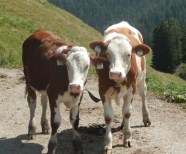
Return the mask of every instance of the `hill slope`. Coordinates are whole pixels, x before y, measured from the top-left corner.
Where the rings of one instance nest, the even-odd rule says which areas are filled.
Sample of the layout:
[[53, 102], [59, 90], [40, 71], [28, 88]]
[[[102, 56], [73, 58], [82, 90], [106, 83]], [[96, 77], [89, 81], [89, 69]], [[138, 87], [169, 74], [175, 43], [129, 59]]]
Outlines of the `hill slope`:
[[91, 41], [97, 39], [101, 39], [102, 35], [98, 32], [84, 23], [80, 20], [71, 14], [65, 11], [60, 9], [45, 1], [37, 0], [0, 0], [0, 11], [1, 9], [0, 18], [0, 65], [21, 66], [22, 64], [21, 58], [22, 50], [22, 45], [23, 41], [37, 29], [41, 29], [53, 32], [67, 42], [86, 47], [90, 52], [94, 52], [87, 47]]

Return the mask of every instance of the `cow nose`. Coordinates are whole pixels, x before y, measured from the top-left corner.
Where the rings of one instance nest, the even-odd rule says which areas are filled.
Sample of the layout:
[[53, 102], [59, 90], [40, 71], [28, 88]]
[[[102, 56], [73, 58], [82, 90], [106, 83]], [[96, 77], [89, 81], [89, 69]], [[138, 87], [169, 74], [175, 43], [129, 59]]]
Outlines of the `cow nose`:
[[115, 80], [120, 79], [121, 79], [121, 72], [110, 72], [110, 79], [117, 79]]
[[70, 91], [74, 93], [80, 93], [80, 85], [75, 84], [71, 84], [70, 87]]

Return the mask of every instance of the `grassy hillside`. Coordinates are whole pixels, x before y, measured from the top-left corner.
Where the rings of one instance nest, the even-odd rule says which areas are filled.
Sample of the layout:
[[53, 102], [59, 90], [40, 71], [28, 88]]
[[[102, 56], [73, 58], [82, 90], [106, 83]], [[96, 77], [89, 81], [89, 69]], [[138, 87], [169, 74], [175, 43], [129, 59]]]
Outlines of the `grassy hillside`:
[[101, 39], [102, 35], [98, 32], [84, 23], [80, 20], [69, 13], [56, 7], [49, 3], [45, 0], [0, 0], [0, 60], [0, 65], [17, 66], [22, 66], [21, 56], [22, 50], [22, 45], [23, 41], [37, 29], [41, 29], [53, 32], [67, 42], [86, 47], [89, 52], [94, 52], [88, 48], [88, 44], [93, 40], [97, 39]]

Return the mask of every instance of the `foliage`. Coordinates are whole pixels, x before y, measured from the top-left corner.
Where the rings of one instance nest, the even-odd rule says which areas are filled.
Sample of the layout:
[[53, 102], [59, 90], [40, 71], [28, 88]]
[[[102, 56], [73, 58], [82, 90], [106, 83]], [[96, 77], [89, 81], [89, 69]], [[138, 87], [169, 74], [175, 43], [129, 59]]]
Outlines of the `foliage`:
[[164, 72], [174, 73], [176, 69], [176, 68], [182, 61], [182, 34], [183, 36], [182, 32], [181, 27], [178, 20], [174, 19], [175, 18], [171, 18], [166, 22], [163, 21], [163, 19], [160, 23], [155, 29], [153, 33], [153, 42], [152, 40], [153, 45], [152, 48], [153, 52], [152, 63], [152, 67], [153, 67], [157, 70]]
[[147, 74], [146, 79], [147, 89], [154, 92], [156, 94], [161, 96], [165, 96], [168, 100], [170, 102], [175, 102], [179, 103], [181, 102], [186, 103], [186, 86], [181, 86], [173, 82], [162, 83], [154, 74]]
[[101, 39], [102, 35], [98, 32], [92, 28], [85, 24], [80, 20], [67, 12], [56, 7], [49, 3], [45, 0], [25, 0], [27, 1], [19, 0], [9, 0], [11, 1], [4, 0], [0, 0], [0, 11], [1, 9], [0, 18], [0, 65], [17, 66], [22, 66], [21, 54], [22, 56], [22, 45], [25, 39], [30, 35], [36, 31], [36, 29], [41, 29], [53, 32], [60, 37], [65, 41], [76, 45], [83, 46], [90, 52], [93, 53], [93, 52], [88, 46], [91, 41], [97, 39]]
[[186, 68], [185, 68], [179, 73], [179, 77], [180, 77], [185, 80], [186, 80]]
[[90, 1], [86, 0], [49, 0], [47, 1], [73, 14], [100, 32], [103, 33], [106, 28], [111, 25], [123, 21], [127, 21], [133, 26], [137, 28], [143, 35], [145, 43], [151, 46], [152, 38], [152, 34], [155, 27], [162, 19], [166, 21], [167, 20], [173, 17], [186, 24], [186, 1], [184, 0], [154, 0], [148, 1], [150, 0], [94, 0]]

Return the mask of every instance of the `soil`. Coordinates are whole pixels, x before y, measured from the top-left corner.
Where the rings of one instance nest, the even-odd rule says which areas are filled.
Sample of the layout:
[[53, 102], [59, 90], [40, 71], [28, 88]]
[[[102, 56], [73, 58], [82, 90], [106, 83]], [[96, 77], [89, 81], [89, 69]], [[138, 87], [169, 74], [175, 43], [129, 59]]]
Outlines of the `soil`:
[[[131, 126], [134, 146], [130, 148], [124, 148], [122, 144], [122, 131], [120, 130], [120, 126], [122, 118], [121, 106], [117, 106], [113, 101], [112, 104], [115, 115], [112, 127], [113, 143], [113, 154], [186, 154], [186, 112], [182, 104], [168, 103], [162, 98], [148, 92], [147, 97], [147, 101], [152, 123], [150, 127], [144, 127], [142, 120], [142, 111], [141, 107], [142, 105], [140, 96], [137, 93], [133, 102], [133, 108], [131, 118]], [[40, 122], [42, 107], [38, 96], [37, 110], [36, 108], [37, 135], [36, 139], [28, 141], [27, 138], [29, 117], [30, 115], [29, 110], [25, 96], [25, 82], [21, 68], [0, 68], [0, 154], [45, 154], [47, 151], [47, 147], [50, 136], [50, 134], [46, 135], [41, 134], [41, 129]], [[103, 108], [101, 102], [96, 103], [91, 100], [86, 90], [85, 92], [83, 100], [80, 106], [80, 115], [79, 130], [85, 152], [85, 154], [101, 154], [103, 146], [103, 139], [105, 131], [103, 112]], [[72, 137], [72, 131], [69, 119], [69, 110], [62, 104], [60, 105], [61, 110], [62, 122], [58, 130], [58, 141], [57, 154], [73, 154]], [[95, 96], [99, 98], [97, 78], [92, 77], [88, 77], [88, 82], [85, 87]], [[49, 108], [48, 108], [47, 113], [50, 120]]]

